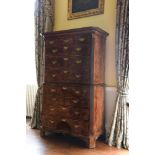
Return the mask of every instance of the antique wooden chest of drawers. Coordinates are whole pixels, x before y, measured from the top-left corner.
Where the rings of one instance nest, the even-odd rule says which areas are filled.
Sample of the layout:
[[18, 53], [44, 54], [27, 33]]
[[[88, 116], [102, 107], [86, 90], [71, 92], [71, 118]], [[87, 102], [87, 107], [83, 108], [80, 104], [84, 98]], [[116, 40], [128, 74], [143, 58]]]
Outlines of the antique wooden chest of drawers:
[[95, 148], [96, 139], [104, 132], [104, 69], [105, 47], [105, 43], [108, 33], [98, 28], [92, 27], [86, 27], [88, 28], [83, 28], [46, 33], [43, 36], [45, 44], [45, 51], [43, 54], [43, 77], [41, 91], [41, 101], [42, 105], [41, 120], [42, 124], [41, 129], [41, 135], [44, 136], [46, 131], [56, 132], [60, 133], [69, 134], [73, 136], [79, 137], [85, 141], [89, 148]]

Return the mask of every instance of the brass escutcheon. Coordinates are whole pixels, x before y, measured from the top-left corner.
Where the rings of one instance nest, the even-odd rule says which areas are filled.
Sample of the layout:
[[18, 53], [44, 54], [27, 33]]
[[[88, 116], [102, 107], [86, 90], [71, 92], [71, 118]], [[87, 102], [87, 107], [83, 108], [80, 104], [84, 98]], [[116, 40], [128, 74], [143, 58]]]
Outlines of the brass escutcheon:
[[54, 41], [50, 41], [49, 44], [54, 44]]
[[81, 51], [81, 49], [79, 46], [77, 49], [76, 47], [76, 51], [79, 51], [77, 52]]
[[57, 49], [53, 49], [52, 52], [52, 53], [56, 53], [58, 50]]
[[80, 43], [81, 42], [84, 42], [85, 40], [85, 38], [79, 38]]

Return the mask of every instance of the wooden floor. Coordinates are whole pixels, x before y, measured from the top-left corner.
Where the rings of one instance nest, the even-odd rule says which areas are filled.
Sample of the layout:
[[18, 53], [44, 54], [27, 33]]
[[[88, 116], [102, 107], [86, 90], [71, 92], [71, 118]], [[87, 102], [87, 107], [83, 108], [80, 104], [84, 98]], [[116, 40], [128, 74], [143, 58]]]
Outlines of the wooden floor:
[[107, 145], [102, 142], [104, 141], [97, 141], [97, 145], [95, 149], [88, 149], [84, 147], [83, 143], [79, 140], [75, 138], [58, 134], [49, 134], [45, 139], [41, 138], [39, 134], [39, 130], [35, 129], [31, 129], [29, 125], [29, 121], [27, 119], [26, 134], [26, 140], [27, 146], [26, 150], [27, 150], [26, 154], [29, 155], [128, 155], [128, 151], [124, 149], [118, 149], [114, 147], [110, 147]]

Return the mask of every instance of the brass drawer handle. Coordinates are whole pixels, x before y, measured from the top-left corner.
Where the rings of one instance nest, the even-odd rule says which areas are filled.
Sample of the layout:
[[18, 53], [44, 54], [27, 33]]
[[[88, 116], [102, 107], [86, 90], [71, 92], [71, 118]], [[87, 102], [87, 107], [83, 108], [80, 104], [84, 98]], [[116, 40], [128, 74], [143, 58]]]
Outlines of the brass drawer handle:
[[52, 111], [56, 110], [54, 108], [50, 108], [51, 112]]
[[56, 74], [52, 74], [53, 79], [55, 76], [56, 78]]
[[67, 90], [67, 87], [62, 87], [63, 90]]
[[63, 107], [60, 109], [65, 110], [68, 108]]
[[75, 91], [76, 94], [80, 94], [80, 91]]
[[57, 99], [56, 98], [52, 98], [52, 101], [56, 101]]
[[51, 121], [50, 119], [50, 123], [53, 124], [54, 122], [55, 121]]
[[79, 115], [79, 112], [73, 112], [77, 115]]
[[78, 60], [77, 59], [76, 64], [80, 64], [82, 61], [83, 60]]
[[58, 50], [57, 49], [53, 49], [52, 52], [52, 53], [56, 53]]
[[79, 38], [80, 43], [81, 42], [84, 42], [85, 40], [85, 38]]
[[51, 89], [51, 92], [56, 92], [56, 90], [55, 89]]
[[65, 70], [64, 73], [65, 74], [67, 74], [69, 72]]
[[58, 62], [56, 61], [52, 61], [52, 64], [56, 64]]
[[81, 126], [77, 125], [74, 125], [75, 128], [79, 128]]
[[61, 119], [61, 121], [66, 122], [66, 119]]
[[81, 52], [81, 48], [76, 48], [75, 50], [79, 52], [80, 50]]
[[49, 44], [54, 44], [54, 41], [50, 41]]
[[64, 40], [63, 39], [64, 43], [68, 43], [70, 41], [68, 40]]
[[64, 46], [64, 50], [67, 50], [69, 48], [66, 46]]
[[76, 78], [80, 78], [82, 76], [80, 74], [76, 74], [75, 76]]
[[68, 58], [64, 58], [64, 61], [68, 61], [70, 59]]
[[78, 103], [80, 101], [78, 100], [73, 100], [73, 103]]

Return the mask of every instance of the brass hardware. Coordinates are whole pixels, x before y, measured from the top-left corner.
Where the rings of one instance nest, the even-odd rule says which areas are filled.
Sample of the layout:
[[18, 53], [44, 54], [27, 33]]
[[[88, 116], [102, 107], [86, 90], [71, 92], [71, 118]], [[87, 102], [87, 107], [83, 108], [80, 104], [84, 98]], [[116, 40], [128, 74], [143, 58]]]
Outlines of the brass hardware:
[[53, 123], [55, 122], [50, 120], [50, 123], [54, 124]]
[[60, 109], [65, 110], [68, 108], [63, 107]]
[[56, 64], [58, 62], [56, 61], [52, 61], [52, 64]]
[[81, 42], [84, 42], [85, 40], [85, 38], [79, 38], [80, 43]]
[[63, 39], [64, 43], [68, 43], [70, 41], [68, 40], [64, 40]]
[[64, 87], [61, 89], [66, 90], [67, 90], [67, 87]]
[[80, 94], [80, 91], [75, 91], [76, 94]]
[[49, 109], [52, 111], [54, 111], [54, 108]]
[[79, 128], [79, 125], [74, 125], [75, 128]]
[[77, 59], [76, 64], [80, 64], [82, 61], [83, 60], [78, 60]]
[[52, 98], [52, 101], [56, 101], [57, 99], [56, 98]]
[[56, 53], [58, 50], [57, 49], [53, 49], [52, 52], [52, 53]]
[[76, 51], [79, 51], [77, 52], [81, 51], [81, 48], [76, 48]]
[[80, 101], [78, 100], [73, 100], [73, 103], [78, 103]]
[[51, 89], [51, 92], [56, 92], [56, 90], [55, 89]]
[[53, 79], [55, 76], [56, 78], [56, 74], [52, 74]]
[[61, 121], [66, 122], [66, 119], [61, 119]]
[[54, 41], [50, 41], [49, 44], [54, 44]]
[[66, 46], [64, 46], [64, 50], [67, 50], [69, 48]]
[[80, 78], [82, 76], [80, 74], [76, 74], [75, 76], [76, 78]]
[[77, 115], [80, 113], [78, 112], [73, 112]]
[[68, 58], [64, 58], [64, 61], [68, 61], [70, 59]]
[[67, 74], [69, 72], [65, 70], [64, 73], [65, 74]]

